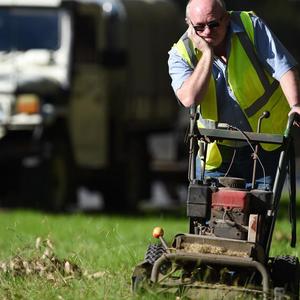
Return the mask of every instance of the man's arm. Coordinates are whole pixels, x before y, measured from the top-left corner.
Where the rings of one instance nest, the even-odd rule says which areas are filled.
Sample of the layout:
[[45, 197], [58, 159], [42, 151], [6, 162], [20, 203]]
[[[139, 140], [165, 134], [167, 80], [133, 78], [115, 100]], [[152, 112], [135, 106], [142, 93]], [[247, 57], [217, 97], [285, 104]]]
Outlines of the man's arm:
[[273, 78], [278, 80], [291, 108], [290, 115], [293, 111], [299, 113], [300, 107], [293, 107], [293, 105], [300, 105], [300, 93], [299, 88], [300, 82], [298, 73], [295, 67], [298, 64], [294, 58], [274, 34], [262, 20], [256, 16], [252, 16], [255, 32], [255, 48], [261, 61]]
[[204, 40], [195, 33], [194, 29], [191, 25], [188, 30], [188, 35], [192, 40], [194, 44], [202, 53], [202, 55], [194, 70], [194, 71], [191, 75], [182, 85], [176, 92], [176, 95], [182, 104], [186, 107], [190, 107], [191, 105], [201, 101], [207, 90], [209, 83], [212, 70], [213, 56], [213, 51]]
[[280, 84], [283, 91], [291, 108], [290, 114], [294, 112], [298, 113], [300, 116], [300, 83], [298, 71], [294, 68], [292, 68], [283, 75], [280, 79]]

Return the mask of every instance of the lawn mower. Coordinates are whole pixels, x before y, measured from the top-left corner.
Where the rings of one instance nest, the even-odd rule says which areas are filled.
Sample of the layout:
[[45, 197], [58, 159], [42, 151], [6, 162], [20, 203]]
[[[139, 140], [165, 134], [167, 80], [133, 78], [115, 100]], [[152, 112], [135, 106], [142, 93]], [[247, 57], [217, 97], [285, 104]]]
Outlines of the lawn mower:
[[[296, 199], [295, 156], [293, 142], [295, 131], [294, 123], [298, 115], [293, 114], [289, 117], [284, 135], [260, 133], [261, 122], [269, 116], [269, 112], [264, 112], [259, 119], [256, 132], [245, 132], [227, 124], [218, 124], [211, 129], [197, 127], [198, 114], [194, 108], [190, 112], [189, 145], [189, 160], [188, 175], [189, 183], [187, 197], [187, 214], [189, 221], [189, 232], [177, 234], [170, 245], [165, 241], [163, 228], [158, 227], [154, 228], [153, 236], [161, 241], [156, 244], [150, 244], [146, 252], [144, 260], [135, 267], [132, 277], [132, 288], [134, 293], [152, 292], [159, 293], [171, 293], [180, 299], [299, 299], [299, 285], [300, 271], [298, 257], [289, 255], [270, 257], [270, 249], [282, 191], [288, 173], [290, 191], [289, 208], [291, 228], [291, 248], [296, 246]], [[220, 142], [225, 140], [234, 141], [246, 141], [252, 150], [253, 168], [253, 179], [251, 187], [246, 187], [244, 179], [224, 176], [215, 180], [205, 177], [205, 172], [201, 171], [201, 178], [196, 178], [196, 162], [198, 154], [201, 161], [201, 170], [204, 170], [208, 144], [216, 141]], [[257, 163], [261, 163], [258, 148], [258, 143], [267, 143], [280, 145], [280, 157], [272, 190], [256, 188], [255, 181]]]

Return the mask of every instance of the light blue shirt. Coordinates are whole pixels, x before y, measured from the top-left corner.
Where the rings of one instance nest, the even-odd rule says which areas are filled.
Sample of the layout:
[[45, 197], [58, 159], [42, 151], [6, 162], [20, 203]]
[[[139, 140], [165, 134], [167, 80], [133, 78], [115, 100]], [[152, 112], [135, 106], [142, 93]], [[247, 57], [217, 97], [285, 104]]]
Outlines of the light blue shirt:
[[[256, 16], [252, 16], [252, 20], [254, 25], [255, 37], [255, 48], [259, 59], [271, 76], [278, 80], [290, 69], [297, 65], [296, 61], [261, 19]], [[214, 57], [212, 72], [215, 79], [218, 106], [219, 122], [230, 124], [246, 131], [252, 131], [248, 122], [226, 80], [226, 71], [227, 65], [217, 57]], [[179, 89], [187, 78], [192, 74], [193, 70], [187, 62], [183, 60], [174, 46], [169, 52], [169, 60], [168, 58], [169, 71], [172, 81], [172, 87], [175, 92]], [[227, 39], [230, 39], [232, 34], [239, 32], [244, 31], [243, 27], [231, 20], [227, 37]], [[227, 57], [229, 57], [230, 49], [230, 43], [227, 43]]]

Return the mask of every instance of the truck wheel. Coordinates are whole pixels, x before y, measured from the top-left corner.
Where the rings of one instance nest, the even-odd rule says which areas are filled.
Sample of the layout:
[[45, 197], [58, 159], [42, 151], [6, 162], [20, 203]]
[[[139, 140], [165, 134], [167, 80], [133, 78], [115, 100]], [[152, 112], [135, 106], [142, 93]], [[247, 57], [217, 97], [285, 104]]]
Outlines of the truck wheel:
[[58, 140], [45, 143], [45, 150], [40, 159], [40, 163], [36, 166], [32, 167], [23, 167], [22, 192], [26, 202], [29, 203], [38, 208], [53, 211], [62, 211], [76, 201], [76, 192], [74, 176], [74, 170], [71, 155], [63, 141]]
[[275, 257], [272, 266], [271, 274], [273, 282], [273, 287], [283, 287], [288, 295], [295, 300], [299, 300], [299, 284], [300, 276], [299, 261], [297, 257], [288, 255], [280, 256]]
[[109, 212], [132, 212], [137, 210], [139, 201], [146, 199], [150, 196], [150, 179], [149, 164], [150, 160], [146, 143], [144, 138], [130, 136], [126, 141], [126, 150], [122, 159], [116, 160], [108, 172], [106, 172], [104, 180], [105, 184], [101, 187], [105, 203], [105, 210]]
[[53, 145], [52, 153], [48, 159], [46, 159], [44, 167], [45, 177], [45, 189], [43, 192], [45, 197], [46, 203], [46, 208], [55, 211], [59, 211], [63, 210], [72, 203], [76, 202], [76, 194], [73, 164], [71, 154], [66, 146], [63, 141], [56, 141]]

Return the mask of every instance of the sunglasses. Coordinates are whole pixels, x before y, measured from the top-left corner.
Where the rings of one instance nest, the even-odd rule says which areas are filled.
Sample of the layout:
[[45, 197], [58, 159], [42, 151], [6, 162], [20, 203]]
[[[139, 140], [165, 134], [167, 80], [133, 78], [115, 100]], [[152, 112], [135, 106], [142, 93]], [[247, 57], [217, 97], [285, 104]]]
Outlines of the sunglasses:
[[216, 21], [217, 20], [213, 20], [205, 24], [204, 23], [195, 25], [192, 24], [192, 25], [196, 32], [203, 32], [207, 26], [209, 29], [213, 29], [216, 28], [220, 26], [220, 22]]

